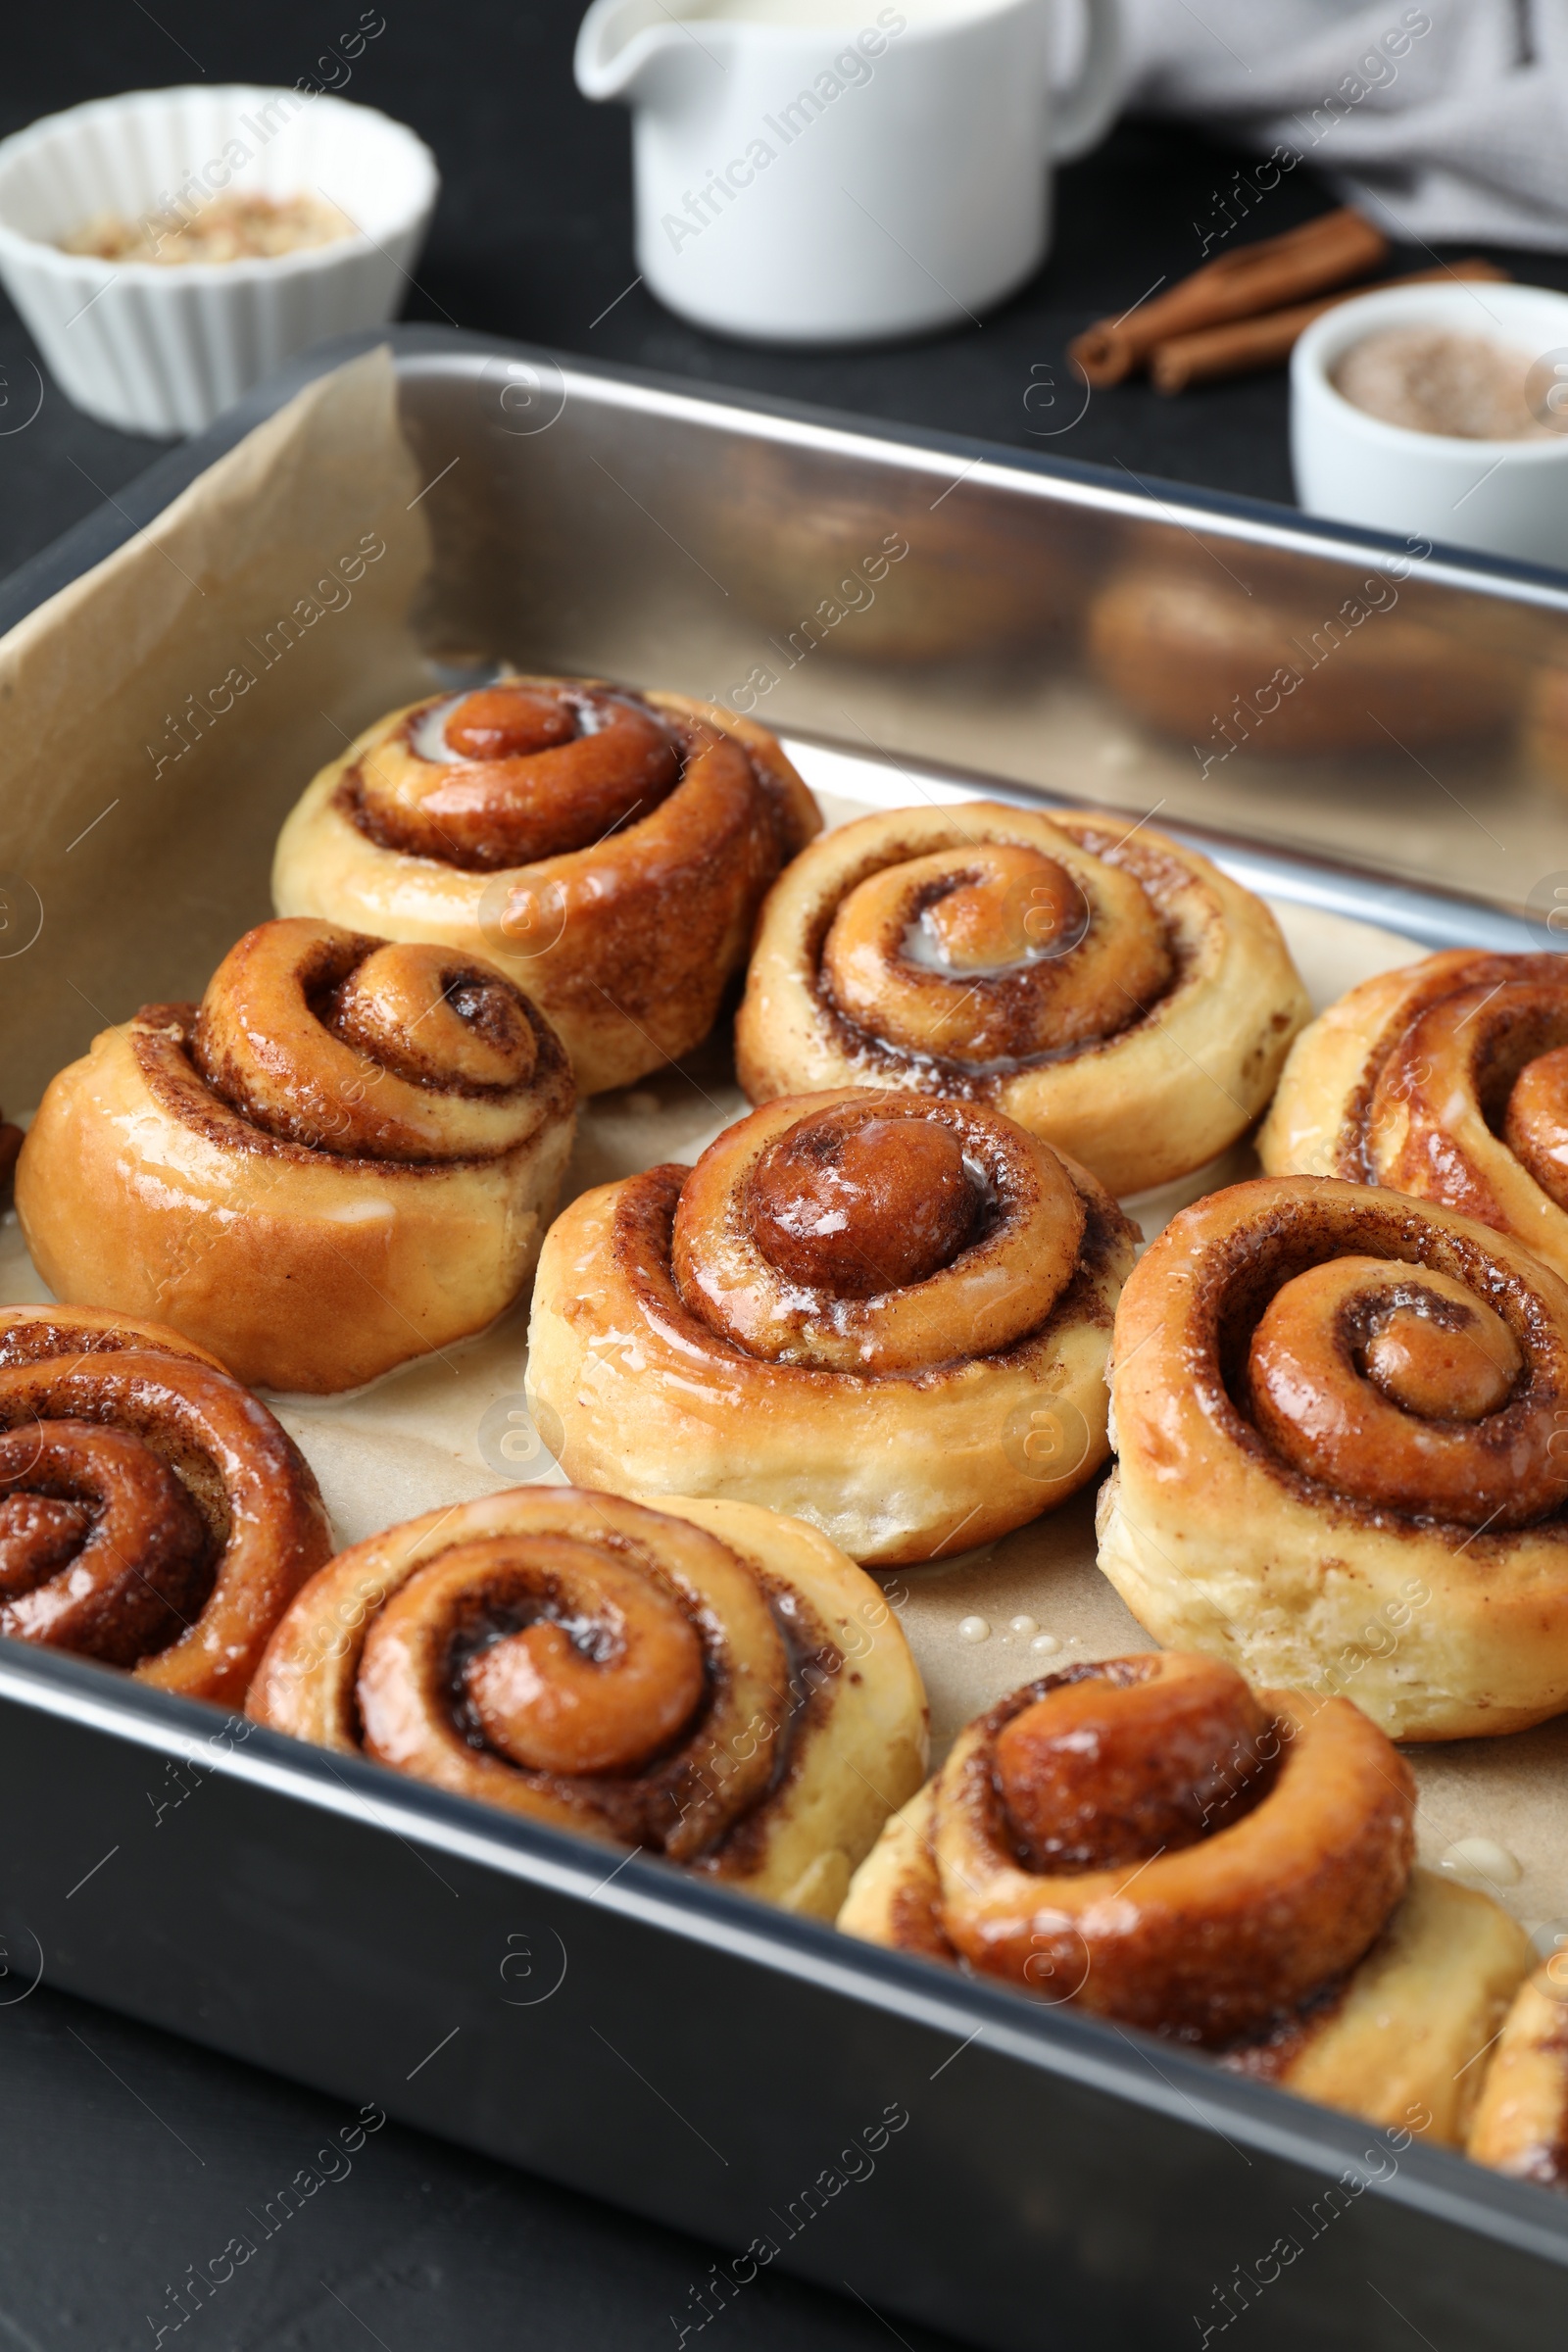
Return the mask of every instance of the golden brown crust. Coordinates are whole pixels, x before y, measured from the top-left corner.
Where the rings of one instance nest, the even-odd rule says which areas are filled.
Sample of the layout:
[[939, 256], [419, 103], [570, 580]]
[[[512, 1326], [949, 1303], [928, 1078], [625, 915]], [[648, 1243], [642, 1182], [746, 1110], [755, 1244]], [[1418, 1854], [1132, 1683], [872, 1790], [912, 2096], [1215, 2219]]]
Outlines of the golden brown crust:
[[[530, 1387], [560, 1424], [562, 1464], [580, 1485], [709, 1494], [787, 1510], [820, 1528], [854, 1557], [879, 1564], [929, 1558], [988, 1541], [1063, 1500], [1094, 1475], [1106, 1454], [1104, 1370], [1108, 1318], [1134, 1250], [1134, 1230], [1091, 1176], [981, 1107], [847, 1092], [768, 1105], [718, 1140], [696, 1170], [667, 1166], [579, 1197], [555, 1223], [541, 1257], [530, 1330]], [[970, 1156], [1002, 1173], [1008, 1152], [1065, 1174], [1082, 1238], [1055, 1276], [1022, 1201], [927, 1280], [865, 1299], [788, 1288], [756, 1248], [745, 1176], [781, 1138], [847, 1105], [869, 1104], [892, 1123], [930, 1121], [970, 1135]], [[710, 1231], [750, 1247], [746, 1266], [778, 1355], [749, 1351], [676, 1274], [674, 1231], [688, 1199], [701, 1207], [712, 1168], [724, 1174]], [[992, 1353], [969, 1354], [976, 1319], [964, 1286], [971, 1260], [994, 1290], [985, 1312], [1003, 1317]], [[846, 1368], [846, 1360], [885, 1363], [883, 1370]], [[954, 1315], [926, 1314], [948, 1298]]]
[[[650, 714], [677, 745], [681, 773], [610, 826], [585, 824], [570, 848], [552, 849], [511, 864], [478, 864], [398, 848], [366, 827], [362, 779], [366, 766], [395, 753], [393, 786], [404, 784], [410, 723], [459, 698], [432, 698], [378, 720], [314, 780], [281, 830], [273, 871], [273, 900], [279, 913], [317, 915], [397, 940], [443, 943], [499, 963], [545, 1010], [566, 1045], [582, 1093], [619, 1086], [691, 1050], [711, 1028], [727, 977], [745, 960], [758, 905], [779, 869], [821, 825], [814, 802], [771, 735], [752, 720], [679, 695], [604, 688], [602, 682], [518, 678], [506, 685], [557, 697], [594, 697]], [[464, 768], [420, 761], [438, 778], [463, 779]]]
[[[1373, 1189], [1306, 1177], [1257, 1180], [1210, 1197], [1171, 1221], [1127, 1284], [1117, 1316], [1112, 1387], [1119, 1468], [1100, 1498], [1100, 1564], [1140, 1621], [1158, 1641], [1200, 1649], [1238, 1664], [1251, 1681], [1346, 1691], [1395, 1738], [1424, 1740], [1505, 1733], [1542, 1720], [1568, 1705], [1568, 1534], [1556, 1431], [1568, 1391], [1568, 1287], [1517, 1244], [1454, 1213]], [[1376, 1378], [1364, 1352], [1367, 1333], [1406, 1314], [1447, 1313], [1441, 1295], [1448, 1285], [1505, 1324], [1521, 1367], [1498, 1409], [1465, 1422], [1399, 1401], [1399, 1382]], [[1252, 1394], [1266, 1362], [1257, 1341], [1273, 1299], [1306, 1314], [1318, 1267], [1356, 1260], [1356, 1317], [1328, 1331], [1331, 1378], [1302, 1365], [1279, 1393], [1297, 1424], [1291, 1452], [1269, 1442]], [[1412, 1510], [1430, 1461], [1470, 1462], [1476, 1485], [1461, 1518]], [[1377, 1421], [1356, 1480], [1332, 1483], [1362, 1405]], [[1541, 1483], [1520, 1500], [1547, 1510], [1513, 1528], [1506, 1498], [1516, 1480]]]
[[1394, 611], [1398, 592], [1387, 578], [1367, 583], [1369, 597], [1346, 596], [1343, 579], [1326, 587], [1321, 603], [1303, 598], [1298, 581], [1274, 590], [1226, 579], [1217, 567], [1166, 564], [1144, 564], [1105, 585], [1090, 608], [1088, 655], [1096, 673], [1127, 706], [1160, 729], [1223, 758], [1236, 743], [1265, 755], [1387, 748], [1390, 732], [1408, 743], [1485, 732], [1511, 720], [1519, 690], [1513, 664]]
[[542, 1015], [495, 969], [440, 949], [396, 947], [310, 922], [276, 922], [247, 935], [217, 973], [202, 1005], [148, 1006], [52, 1080], [27, 1139], [18, 1176], [18, 1211], [35, 1262], [55, 1291], [133, 1315], [160, 1317], [215, 1352], [242, 1378], [285, 1393], [344, 1390], [486, 1326], [526, 1283], [571, 1145], [573, 1086], [564, 1051]]
[[1568, 1276], [1568, 1161], [1558, 1156], [1568, 1139], [1568, 1069], [1557, 1057], [1568, 1041], [1568, 971], [1558, 954], [1501, 956], [1455, 949], [1363, 982], [1324, 1012], [1297, 1040], [1258, 1142], [1269, 1172], [1333, 1174], [1442, 1202], [1518, 1239], [1561, 1274]]
[[[1256, 1709], [1239, 1677], [1201, 1657], [1142, 1655], [1070, 1670], [1028, 1686], [962, 1731], [933, 1786], [926, 1837], [939, 1889], [934, 1910], [944, 1936], [972, 1969], [1152, 2031], [1216, 2046], [1273, 2024], [1341, 1977], [1374, 1942], [1403, 1891], [1413, 1857], [1413, 1784], [1393, 1746], [1348, 1702], [1263, 1691], [1256, 1728], [1242, 1722]], [[1077, 1766], [1065, 1782], [1022, 1790], [1008, 1736], [1019, 1732], [1047, 1764]], [[1147, 1820], [1128, 1808], [1128, 1774], [1115, 1768], [1116, 1749], [1132, 1749], [1144, 1789], [1163, 1801]], [[917, 1941], [923, 1933], [924, 1885], [906, 1911]], [[896, 1912], [884, 1906], [882, 1920], [907, 1934]], [[1021, 1811], [1030, 1799], [1034, 1843]]]
[[132, 1669], [139, 1680], [185, 1695], [237, 1705], [274, 1625], [295, 1593], [330, 1552], [330, 1533], [313, 1474], [270, 1411], [207, 1356], [160, 1330], [68, 1306], [0, 1312], [0, 1633], [70, 1648]]
[[253, 1718], [342, 1752], [365, 1752], [436, 1785], [552, 1824], [658, 1852], [753, 1894], [829, 1918], [887, 1813], [916, 1786], [925, 1762], [925, 1698], [901, 1630], [873, 1584], [813, 1531], [748, 1506], [660, 1498], [658, 1508], [615, 1496], [538, 1487], [425, 1516], [339, 1555], [303, 1592], [275, 1633], [247, 1701]]
[[221, 1372], [229, 1369], [216, 1354], [193, 1344], [170, 1325], [72, 1303], [0, 1307], [0, 1365], [30, 1363], [51, 1357], [69, 1358], [128, 1348], [155, 1350], [203, 1362]]
[[1559, 1950], [1518, 1989], [1481, 2084], [1465, 2149], [1473, 2160], [1515, 2178], [1568, 2191], [1568, 1966]]
[[1105, 813], [1025, 810], [977, 802], [958, 811], [931, 807], [858, 818], [807, 849], [773, 888], [761, 918], [737, 1029], [737, 1069], [753, 1102], [856, 1083], [987, 1102], [1083, 1162], [1120, 1195], [1155, 1185], [1206, 1163], [1241, 1134], [1267, 1102], [1290, 1042], [1310, 1009], [1271, 912], [1196, 852]]
[[1308, 2018], [1272, 2080], [1301, 2095], [1389, 2129], [1413, 2128], [1435, 2145], [1461, 2147], [1486, 2072], [1487, 2054], [1532, 1954], [1529, 1938], [1516, 1921], [1489, 1896], [1419, 1868], [1383, 1935], [1321, 2014]]
[[[1226, 2066], [1391, 2127], [1415, 2127], [1446, 2145], [1461, 2143], [1486, 2050], [1529, 1958], [1525, 1934], [1494, 1902], [1426, 1872], [1413, 1871], [1413, 1786], [1396, 1750], [1348, 1702], [1275, 1690], [1249, 1694], [1236, 1676], [1205, 1659], [1171, 1653], [1090, 1664], [1028, 1686], [963, 1731], [941, 1771], [890, 1821], [855, 1879], [837, 1923], [846, 1934], [1010, 1983], [1036, 1999], [1073, 2005], [1206, 2047]], [[1007, 1740], [1020, 1731], [1042, 1770], [1023, 1780]]]

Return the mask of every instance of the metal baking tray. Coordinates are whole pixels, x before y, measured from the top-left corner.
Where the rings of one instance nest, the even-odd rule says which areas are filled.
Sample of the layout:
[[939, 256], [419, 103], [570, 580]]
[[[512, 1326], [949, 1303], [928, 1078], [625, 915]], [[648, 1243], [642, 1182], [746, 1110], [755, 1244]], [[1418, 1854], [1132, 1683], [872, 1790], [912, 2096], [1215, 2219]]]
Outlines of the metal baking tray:
[[[676, 2345], [697, 2339], [770, 2263], [987, 2348], [1206, 2344], [1248, 2317], [1279, 2346], [1556, 2346], [1568, 2278], [1568, 2205], [1215, 2068], [1180, 2049], [868, 1946], [685, 1878], [145, 1690], [73, 1657], [0, 1642], [0, 1770], [15, 1794], [0, 1835], [0, 2007], [44, 1981], [693, 2232], [713, 2250], [669, 2325]], [[776, 648], [766, 722], [898, 763], [918, 792], [933, 777], [986, 778], [1009, 798], [1114, 801], [1187, 830], [1252, 885], [1440, 944], [1555, 945], [1549, 914], [1568, 866], [1568, 811], [1505, 744], [1420, 756], [1438, 790], [1419, 798], [1392, 756], [1348, 760], [1362, 850], [1389, 835], [1384, 876], [1312, 855], [1301, 813], [1332, 799], [1338, 766], [1240, 757], [1221, 779], [1234, 807], [1177, 783], [1171, 751], [1129, 727], [1084, 673], [1077, 621], [1088, 587], [1162, 537], [1235, 572], [1330, 590], [1401, 560], [1396, 543], [1066, 464], [680, 386], [448, 330], [393, 332], [405, 426], [427, 466], [437, 554], [421, 623], [430, 649], [460, 666], [491, 655], [719, 694]], [[1565, 583], [1437, 552], [1401, 579], [1404, 609], [1528, 671], [1568, 661]], [[139, 529], [224, 447], [363, 338], [314, 354], [0, 586], [3, 626]], [[907, 538], [900, 599], [883, 599], [877, 626], [784, 663], [810, 568], [831, 580], [870, 525]], [[1474, 866], [1488, 904], [1433, 886], [1467, 823], [1499, 840], [1500, 860]]]

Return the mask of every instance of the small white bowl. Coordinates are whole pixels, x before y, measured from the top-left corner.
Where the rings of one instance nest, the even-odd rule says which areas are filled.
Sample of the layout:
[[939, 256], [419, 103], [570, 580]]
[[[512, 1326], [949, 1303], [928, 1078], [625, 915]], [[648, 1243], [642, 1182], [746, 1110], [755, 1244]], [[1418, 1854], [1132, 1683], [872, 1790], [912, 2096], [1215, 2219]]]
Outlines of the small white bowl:
[[1568, 383], [1568, 295], [1507, 283], [1453, 281], [1396, 287], [1355, 298], [1325, 314], [1298, 337], [1292, 359], [1292, 448], [1298, 499], [1307, 512], [1403, 535], [1414, 535], [1568, 569], [1568, 414], [1562, 434], [1523, 441], [1471, 439], [1420, 432], [1376, 418], [1348, 401], [1331, 382], [1332, 370], [1353, 345], [1371, 332], [1395, 326], [1431, 326], [1485, 337], [1533, 361], [1560, 354]]
[[[0, 276], [66, 395], [84, 412], [115, 426], [159, 435], [195, 432], [283, 361], [324, 336], [380, 325], [400, 307], [440, 188], [434, 157], [414, 133], [375, 110], [329, 95], [243, 84], [140, 92], [89, 103], [42, 120], [0, 143]], [[318, 192], [344, 211], [360, 232], [326, 245], [272, 258], [171, 266], [66, 254], [53, 242], [103, 211], [133, 220], [181, 195], [185, 212], [228, 187], [280, 198]]]

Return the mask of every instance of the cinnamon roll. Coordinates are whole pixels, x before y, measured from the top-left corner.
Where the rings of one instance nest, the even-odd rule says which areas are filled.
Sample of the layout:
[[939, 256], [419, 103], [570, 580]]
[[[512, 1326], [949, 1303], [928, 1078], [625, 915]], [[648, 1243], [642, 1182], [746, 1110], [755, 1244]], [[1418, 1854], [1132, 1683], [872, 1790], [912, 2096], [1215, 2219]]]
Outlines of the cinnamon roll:
[[1104, 1369], [1113, 1303], [1132, 1259], [1136, 1232], [1092, 1176], [996, 1111], [979, 1104], [853, 1090], [772, 1102], [726, 1130], [692, 1168], [670, 1164], [580, 1196], [554, 1224], [542, 1254], [531, 1315], [529, 1382], [562, 1430], [561, 1464], [579, 1485], [737, 1497], [791, 1513], [820, 1528], [855, 1558], [878, 1564], [933, 1558], [991, 1540], [1059, 1502], [1094, 1475], [1106, 1455]]
[[1445, 1203], [1519, 1241], [1568, 1278], [1568, 960], [1555, 953], [1510, 955], [1457, 950], [1440, 953], [1364, 982], [1327, 1009], [1296, 1041], [1258, 1145], [1270, 1172], [1330, 1174]]
[[1113, 815], [1077, 811], [1037, 812], [982, 803], [871, 815], [836, 830], [807, 850], [777, 882], [764, 907], [736, 1032], [737, 1070], [752, 1102], [856, 1083], [989, 1103], [1082, 1162], [1118, 1195], [1154, 1186], [1200, 1167], [1237, 1139], [1262, 1109], [1309, 1005], [1271, 911], [1198, 853]]
[[1486, 2073], [1469, 2130], [1466, 2151], [1473, 2160], [1504, 2174], [1561, 2191], [1568, 2190], [1568, 1955], [1559, 1949], [1521, 1986], [1510, 2009]]
[[1090, 607], [1086, 646], [1091, 669], [1127, 708], [1161, 731], [1221, 760], [1237, 748], [1267, 756], [1390, 749], [1391, 733], [1402, 744], [1438, 742], [1490, 732], [1512, 723], [1519, 702], [1520, 668], [1470, 635], [1451, 632], [1396, 610], [1400, 593], [1392, 576], [1355, 577], [1342, 564], [1324, 565], [1317, 589], [1300, 574], [1299, 559], [1276, 570], [1262, 550], [1247, 551], [1250, 581], [1225, 577], [1218, 564], [1158, 556], [1106, 584]]
[[341, 1391], [484, 1327], [514, 1298], [531, 1271], [573, 1138], [573, 1085], [565, 1055], [548, 1021], [495, 967], [454, 950], [387, 943], [316, 921], [264, 923], [226, 956], [200, 1004], [150, 1004], [52, 1080], [24, 1148], [17, 1177], [18, 1212], [36, 1265], [54, 1291], [129, 1314], [155, 1314], [216, 1351], [243, 1380], [289, 1392]]
[[62, 1648], [132, 1671], [137, 1680], [186, 1696], [238, 1705], [275, 1624], [300, 1588], [331, 1553], [330, 1531], [313, 1473], [272, 1415], [207, 1353], [162, 1326], [69, 1305], [0, 1309], [0, 1637]]
[[565, 1043], [582, 1093], [617, 1087], [690, 1051], [711, 1028], [727, 977], [745, 961], [758, 906], [780, 867], [820, 826], [815, 804], [772, 736], [754, 722], [675, 694], [635, 692], [599, 681], [514, 676], [476, 692], [426, 699], [378, 720], [314, 780], [284, 825], [276, 850], [272, 896], [279, 914], [316, 916], [399, 940], [439, 944], [498, 962], [542, 1006]]
[[309, 1584], [276, 1630], [246, 1703], [255, 1720], [549, 1825], [659, 1854], [739, 1890], [829, 1919], [886, 1817], [920, 1782], [927, 1754], [924, 1692], [902, 1631], [875, 1585], [814, 1530], [745, 1504], [658, 1497], [658, 1503], [538, 1486], [426, 1515], [341, 1554]]
[[888, 1827], [856, 1877], [837, 1924], [847, 1933], [1008, 1983], [1021, 1991], [1206, 2048], [1231, 2067], [1378, 2122], [1400, 2123], [1416, 2098], [1432, 2109], [1434, 2136], [1458, 2142], [1478, 2079], [1467, 2071], [1493, 2035], [1530, 1958], [1524, 1932], [1490, 1899], [1413, 1867], [1415, 1791], [1408, 1768], [1387, 1738], [1348, 1699], [1250, 1688], [1231, 1667], [1177, 1651], [1083, 1664], [1030, 1683], [963, 1730], [939, 1772]]
[[1395, 1739], [1433, 1740], [1512, 1732], [1568, 1708], [1568, 1286], [1521, 1246], [1452, 1211], [1329, 1178], [1258, 1179], [1211, 1196], [1179, 1214], [1150, 1248], [1123, 1292], [1114, 1335], [1113, 1412], [1119, 1466], [1100, 1497], [1100, 1566], [1155, 1640], [1227, 1658], [1253, 1681], [1347, 1693]]

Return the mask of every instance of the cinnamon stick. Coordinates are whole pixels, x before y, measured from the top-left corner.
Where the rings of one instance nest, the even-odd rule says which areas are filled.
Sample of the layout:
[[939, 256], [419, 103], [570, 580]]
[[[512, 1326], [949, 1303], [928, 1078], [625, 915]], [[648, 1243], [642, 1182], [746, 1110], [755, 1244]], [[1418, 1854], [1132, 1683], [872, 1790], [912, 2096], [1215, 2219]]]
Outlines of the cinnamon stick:
[[1162, 295], [1137, 306], [1119, 319], [1100, 321], [1073, 340], [1068, 351], [1093, 388], [1103, 388], [1129, 376], [1155, 347], [1176, 337], [1265, 313], [1365, 275], [1389, 255], [1388, 238], [1352, 209], [1344, 207], [1273, 239], [1246, 247], [1204, 266]]
[[1317, 318], [1356, 296], [1402, 284], [1456, 278], [1467, 280], [1506, 280], [1508, 272], [1493, 264], [1478, 258], [1408, 273], [1403, 277], [1346, 289], [1325, 298], [1173, 338], [1156, 346], [1150, 356], [1149, 372], [1156, 391], [1170, 395], [1197, 383], [1260, 370], [1285, 361], [1302, 330]]

